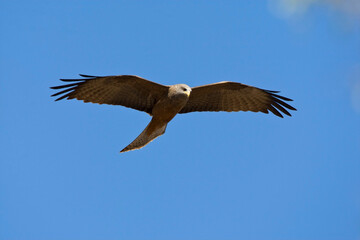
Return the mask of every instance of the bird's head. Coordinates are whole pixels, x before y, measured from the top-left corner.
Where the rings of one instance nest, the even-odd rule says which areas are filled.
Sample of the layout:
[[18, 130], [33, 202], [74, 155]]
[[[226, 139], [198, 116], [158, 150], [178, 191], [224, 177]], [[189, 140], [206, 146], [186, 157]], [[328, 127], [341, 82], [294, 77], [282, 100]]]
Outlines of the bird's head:
[[188, 85], [184, 84], [178, 84], [170, 86], [169, 91], [170, 95], [173, 96], [175, 95], [180, 96], [187, 95], [185, 96], [189, 97], [191, 92], [191, 88]]

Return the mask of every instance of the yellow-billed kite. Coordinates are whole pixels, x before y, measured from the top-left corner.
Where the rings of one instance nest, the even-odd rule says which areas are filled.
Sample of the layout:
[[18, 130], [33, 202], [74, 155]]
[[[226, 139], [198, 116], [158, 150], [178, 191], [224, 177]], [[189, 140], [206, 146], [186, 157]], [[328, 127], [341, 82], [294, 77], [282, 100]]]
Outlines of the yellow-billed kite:
[[282, 96], [277, 95], [278, 91], [274, 91], [266, 90], [234, 82], [222, 82], [191, 88], [185, 84], [179, 84], [167, 86], [152, 82], [137, 76], [129, 75], [107, 76], [101, 77], [85, 75], [80, 75], [84, 79], [59, 79], [62, 81], [72, 83], [60, 86], [50, 87], [53, 89], [65, 89], [52, 95], [57, 96], [63, 94], [56, 101], [63, 99], [76, 99], [94, 103], [115, 105], [119, 105], [146, 112], [152, 116], [150, 123], [137, 138], [120, 152], [124, 152], [142, 148], [157, 137], [164, 134], [167, 124], [179, 113], [186, 113], [200, 111], [247, 111], [268, 113], [269, 111], [277, 116], [282, 117], [281, 112], [291, 117], [291, 114], [285, 109], [296, 110], [295, 108], [284, 102], [293, 100]]

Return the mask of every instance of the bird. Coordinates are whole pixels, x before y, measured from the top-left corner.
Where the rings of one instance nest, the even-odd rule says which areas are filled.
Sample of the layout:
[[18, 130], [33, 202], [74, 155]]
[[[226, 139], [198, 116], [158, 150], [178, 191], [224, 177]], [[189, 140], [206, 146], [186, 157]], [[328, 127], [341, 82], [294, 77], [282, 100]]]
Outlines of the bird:
[[74, 99], [100, 104], [119, 105], [148, 113], [152, 118], [146, 128], [141, 132], [139, 136], [123, 149], [119, 152], [126, 152], [131, 150], [140, 149], [158, 137], [164, 134], [168, 123], [178, 114], [209, 111], [216, 112], [223, 111], [230, 112], [247, 111], [267, 113], [270, 112], [279, 117], [283, 118], [282, 113], [291, 117], [291, 115], [287, 109], [295, 111], [298, 110], [284, 101], [294, 101], [291, 99], [278, 95], [279, 91], [266, 90], [236, 82], [224, 81], [190, 88], [187, 84], [177, 84], [168, 86], [153, 82], [135, 75], [90, 76], [90, 75], [78, 74], [83, 78], [79, 79], [59, 79], [67, 84], [51, 87], [49, 88], [60, 91], [50, 95], [53, 97], [57, 97], [55, 101], [66, 99]]

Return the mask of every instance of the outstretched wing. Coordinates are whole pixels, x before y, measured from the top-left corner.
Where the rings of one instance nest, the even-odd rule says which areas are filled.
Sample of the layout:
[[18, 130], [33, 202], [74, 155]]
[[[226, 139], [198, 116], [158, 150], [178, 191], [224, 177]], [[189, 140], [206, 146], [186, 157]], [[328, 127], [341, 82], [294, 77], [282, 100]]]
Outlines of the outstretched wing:
[[248, 111], [268, 113], [269, 110], [274, 114], [280, 117], [283, 117], [281, 112], [291, 117], [291, 114], [285, 109], [296, 110], [295, 108], [284, 102], [285, 101], [292, 101], [291, 99], [277, 95], [278, 91], [265, 90], [235, 82], [221, 82], [217, 83], [211, 84], [193, 88], [188, 101], [184, 108], [179, 113], [185, 113], [199, 111], [225, 111], [229, 112], [236, 111]]
[[54, 94], [51, 96], [61, 96], [55, 100], [57, 101], [65, 98], [68, 99], [74, 99], [82, 100], [85, 102], [89, 102], [103, 104], [120, 105], [149, 113], [150, 114], [155, 103], [163, 96], [167, 94], [168, 87], [163, 85], [152, 82], [137, 76], [129, 75], [107, 76], [101, 77], [85, 75], [80, 75], [84, 79], [59, 79], [62, 81], [71, 83], [69, 84], [51, 87], [53, 89], [61, 89], [61, 91]]

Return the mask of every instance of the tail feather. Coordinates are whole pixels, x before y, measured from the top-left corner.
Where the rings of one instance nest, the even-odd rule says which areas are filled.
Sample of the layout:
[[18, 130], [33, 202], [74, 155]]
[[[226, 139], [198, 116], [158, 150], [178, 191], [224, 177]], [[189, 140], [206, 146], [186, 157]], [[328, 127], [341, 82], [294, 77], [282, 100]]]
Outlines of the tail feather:
[[140, 135], [132, 142], [122, 150], [119, 152], [125, 152], [142, 148], [143, 147], [152, 141], [156, 138], [164, 134], [167, 126], [167, 123], [159, 122], [153, 119], [150, 122]]

